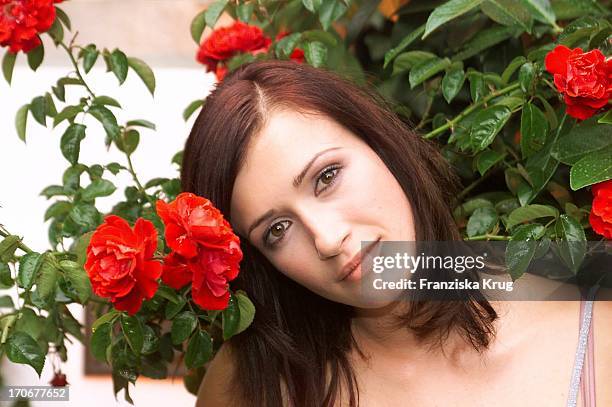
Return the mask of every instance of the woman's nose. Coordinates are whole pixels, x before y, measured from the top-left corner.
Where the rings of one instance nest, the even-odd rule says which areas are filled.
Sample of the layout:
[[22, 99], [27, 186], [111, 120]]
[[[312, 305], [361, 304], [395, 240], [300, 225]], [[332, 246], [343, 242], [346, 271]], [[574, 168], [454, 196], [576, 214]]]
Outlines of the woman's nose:
[[320, 259], [323, 260], [336, 256], [342, 252], [344, 248], [344, 244], [350, 234], [350, 228], [348, 224], [332, 217], [319, 214], [319, 215], [310, 216], [305, 222], [305, 226], [313, 238], [315, 248]]

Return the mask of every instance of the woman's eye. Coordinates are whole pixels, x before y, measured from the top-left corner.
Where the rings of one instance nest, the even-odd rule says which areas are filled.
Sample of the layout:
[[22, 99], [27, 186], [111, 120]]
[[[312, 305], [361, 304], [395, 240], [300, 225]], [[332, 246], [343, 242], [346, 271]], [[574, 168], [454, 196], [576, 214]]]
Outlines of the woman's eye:
[[271, 246], [275, 244], [282, 239], [291, 222], [289, 221], [281, 221], [273, 224], [265, 233], [264, 238], [264, 242], [266, 245]]
[[322, 189], [317, 191], [315, 187], [315, 191], [317, 194], [321, 192], [326, 189], [334, 183], [340, 170], [340, 166], [330, 166], [322, 171], [317, 179], [316, 188], [320, 184], [324, 185]]

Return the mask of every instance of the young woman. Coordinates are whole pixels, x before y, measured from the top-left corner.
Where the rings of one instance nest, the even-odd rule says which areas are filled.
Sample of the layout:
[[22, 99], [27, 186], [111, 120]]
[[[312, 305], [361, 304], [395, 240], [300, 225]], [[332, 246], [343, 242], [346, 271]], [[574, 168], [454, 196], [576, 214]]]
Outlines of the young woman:
[[[208, 369], [198, 395], [198, 406], [436, 406], [513, 405], [554, 406], [595, 401], [594, 385], [578, 393], [578, 383], [591, 384], [593, 372], [599, 384], [612, 383], [612, 308], [609, 303], [598, 303], [592, 315], [589, 301], [583, 313], [580, 302], [489, 302], [477, 291], [465, 291], [459, 301], [402, 301], [392, 297], [364, 298], [359, 284], [365, 272], [360, 265], [361, 242], [404, 241], [449, 241], [461, 239], [449, 207], [455, 193], [456, 179], [435, 146], [413, 133], [375, 92], [355, 85], [329, 72], [288, 61], [268, 61], [245, 65], [229, 76], [209, 95], [185, 146], [182, 176], [182, 189], [208, 198], [224, 213], [240, 237], [244, 255], [241, 272], [233, 287], [245, 290], [257, 308], [252, 326], [223, 345]], [[594, 356], [588, 352], [585, 367], [580, 361], [579, 331], [581, 315], [585, 315], [582, 336], [590, 332], [589, 345], [596, 344]], [[612, 405], [612, 387], [597, 386], [596, 401], [601, 405]]]

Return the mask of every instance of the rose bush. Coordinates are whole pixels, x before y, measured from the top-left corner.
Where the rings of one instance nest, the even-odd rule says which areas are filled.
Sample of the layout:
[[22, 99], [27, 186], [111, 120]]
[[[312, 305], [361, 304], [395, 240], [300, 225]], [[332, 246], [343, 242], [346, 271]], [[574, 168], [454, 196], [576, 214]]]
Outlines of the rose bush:
[[[434, 140], [465, 186], [450, 205], [465, 240], [537, 240], [580, 243], [611, 239], [612, 115], [610, 108], [610, 63], [611, 43], [610, 1], [566, 0], [477, 1], [457, 0], [438, 2], [337, 0], [274, 2], [217, 0], [193, 18], [190, 30], [198, 60], [220, 80], [244, 63], [267, 58], [287, 59], [333, 70], [359, 83], [370, 83], [391, 101], [396, 113], [426, 139]], [[156, 90], [155, 75], [145, 62], [121, 51], [63, 38], [71, 29], [69, 18], [50, 0], [0, 0], [0, 45], [6, 49], [2, 63], [3, 76], [10, 82], [18, 51], [27, 52], [27, 64], [34, 70], [43, 62], [44, 51], [38, 37], [46, 34], [65, 52], [72, 69], [50, 88], [17, 109], [15, 124], [18, 137], [25, 142], [29, 125], [51, 125], [62, 133], [59, 148], [68, 168], [56, 185], [47, 186], [41, 194], [52, 201], [44, 217], [49, 222], [50, 249], [43, 253], [32, 251], [22, 239], [0, 226], [0, 287], [19, 293], [17, 300], [0, 295], [0, 349], [12, 362], [30, 364], [40, 376], [47, 354], [67, 360], [66, 340], [89, 340], [94, 357], [112, 365], [114, 392], [123, 389], [129, 402], [129, 388], [141, 375], [158, 379], [168, 376], [168, 366], [177, 360], [189, 369], [184, 381], [189, 391], [196, 393], [207, 363], [223, 342], [247, 329], [256, 312], [246, 293], [232, 288], [242, 257], [239, 239], [207, 198], [182, 193], [178, 176], [141, 182], [130, 158], [137, 152], [141, 131], [155, 131], [155, 124], [139, 117], [119, 122], [115, 113], [123, 104], [89, 85], [84, 74], [102, 62], [121, 86], [130, 71], [139, 76], [152, 96]], [[90, 130], [81, 123], [90, 116], [106, 131], [105, 145], [124, 153], [124, 162], [82, 162], [79, 145]], [[124, 172], [134, 180], [108, 214], [99, 212], [96, 199], [115, 192], [114, 177]], [[94, 308], [97, 319], [88, 339], [66, 305], [74, 302]], [[518, 279], [536, 256], [534, 252], [506, 253], [509, 273]], [[577, 244], [563, 261], [582, 278], [580, 267], [586, 245]], [[186, 121], [206, 100], [192, 102], [182, 114]], [[215, 24], [223, 12], [236, 21], [223, 29]], [[171, 160], [181, 169], [180, 151]], [[210, 27], [209, 37], [202, 38], [205, 27]]]

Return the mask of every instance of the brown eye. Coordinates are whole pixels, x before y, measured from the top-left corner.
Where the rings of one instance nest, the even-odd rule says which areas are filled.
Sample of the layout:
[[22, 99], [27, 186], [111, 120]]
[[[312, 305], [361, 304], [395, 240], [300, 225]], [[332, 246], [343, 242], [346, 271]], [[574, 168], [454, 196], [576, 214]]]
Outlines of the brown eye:
[[278, 242], [283, 239], [285, 233], [289, 226], [291, 222], [289, 221], [281, 221], [274, 224], [265, 232], [263, 240], [266, 246], [271, 247]]
[[332, 170], [328, 170], [322, 175], [321, 180], [324, 184], [330, 184], [333, 179], [335, 175], [334, 171]]
[[335, 182], [341, 167], [336, 165], [325, 168], [320, 174], [317, 179], [317, 188], [320, 184], [324, 184], [320, 190], [315, 189], [315, 194], [317, 195], [324, 190], [331, 186]]

